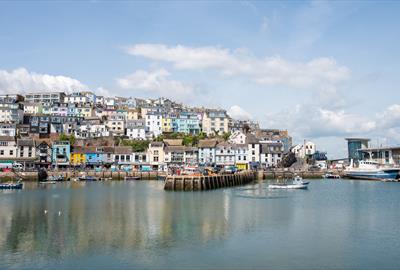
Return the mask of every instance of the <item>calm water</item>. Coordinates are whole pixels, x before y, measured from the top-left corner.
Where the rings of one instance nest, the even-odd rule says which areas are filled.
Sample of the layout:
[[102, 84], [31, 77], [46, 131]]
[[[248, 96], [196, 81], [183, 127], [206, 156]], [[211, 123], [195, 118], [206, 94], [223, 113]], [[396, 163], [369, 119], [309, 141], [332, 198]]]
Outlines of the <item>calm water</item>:
[[194, 193], [176, 193], [163, 191], [163, 182], [138, 182], [64, 183], [42, 188], [32, 185], [21, 191], [0, 192], [0, 269], [220, 269], [400, 269], [400, 183], [391, 183], [323, 180], [311, 182], [309, 191], [268, 191], [265, 183], [250, 185], [245, 187]]

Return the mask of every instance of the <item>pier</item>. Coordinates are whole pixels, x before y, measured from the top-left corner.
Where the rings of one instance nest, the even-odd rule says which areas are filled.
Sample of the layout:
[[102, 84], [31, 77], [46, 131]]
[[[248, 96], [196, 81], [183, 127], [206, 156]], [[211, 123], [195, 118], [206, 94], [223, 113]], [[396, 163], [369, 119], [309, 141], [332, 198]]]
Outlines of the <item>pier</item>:
[[256, 178], [256, 172], [247, 171], [242, 173], [232, 174], [217, 175], [205, 176], [168, 176], [165, 181], [164, 190], [177, 191], [198, 191], [211, 190], [221, 188], [237, 186], [244, 185], [253, 182]]

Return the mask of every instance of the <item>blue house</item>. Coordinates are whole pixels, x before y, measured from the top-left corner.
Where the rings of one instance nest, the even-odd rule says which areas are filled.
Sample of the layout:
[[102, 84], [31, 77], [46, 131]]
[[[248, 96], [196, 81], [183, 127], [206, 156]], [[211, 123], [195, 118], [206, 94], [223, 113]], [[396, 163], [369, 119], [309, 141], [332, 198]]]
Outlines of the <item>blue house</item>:
[[66, 167], [70, 165], [70, 142], [68, 141], [54, 141], [52, 145], [52, 164], [54, 168], [62, 168]]
[[175, 123], [173, 123], [174, 131], [183, 133], [188, 134], [199, 134], [200, 132], [200, 123], [199, 118], [198, 118], [196, 113], [188, 112], [182, 112], [176, 120], [175, 118]]
[[102, 150], [96, 147], [87, 147], [85, 148], [86, 162], [86, 166], [89, 167], [96, 167], [100, 166], [104, 164], [104, 155]]

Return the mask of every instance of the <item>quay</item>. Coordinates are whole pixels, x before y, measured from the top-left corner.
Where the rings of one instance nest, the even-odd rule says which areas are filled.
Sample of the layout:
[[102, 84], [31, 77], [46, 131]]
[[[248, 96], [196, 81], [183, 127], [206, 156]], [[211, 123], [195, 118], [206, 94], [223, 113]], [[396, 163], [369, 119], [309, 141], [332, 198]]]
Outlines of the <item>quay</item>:
[[233, 174], [214, 175], [208, 176], [168, 176], [165, 181], [164, 190], [175, 191], [198, 191], [211, 190], [221, 188], [243, 185], [250, 183], [256, 180], [257, 176], [256, 172], [250, 171]]

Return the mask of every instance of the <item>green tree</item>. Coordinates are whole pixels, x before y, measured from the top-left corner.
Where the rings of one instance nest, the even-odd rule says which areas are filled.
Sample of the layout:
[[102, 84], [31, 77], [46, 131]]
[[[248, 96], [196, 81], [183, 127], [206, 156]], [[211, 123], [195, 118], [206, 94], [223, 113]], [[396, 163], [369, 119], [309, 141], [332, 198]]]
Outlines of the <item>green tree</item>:
[[231, 133], [229, 132], [225, 132], [222, 134], [222, 138], [226, 141], [228, 140], [231, 135]]

